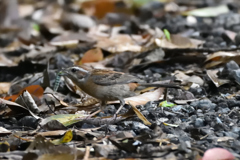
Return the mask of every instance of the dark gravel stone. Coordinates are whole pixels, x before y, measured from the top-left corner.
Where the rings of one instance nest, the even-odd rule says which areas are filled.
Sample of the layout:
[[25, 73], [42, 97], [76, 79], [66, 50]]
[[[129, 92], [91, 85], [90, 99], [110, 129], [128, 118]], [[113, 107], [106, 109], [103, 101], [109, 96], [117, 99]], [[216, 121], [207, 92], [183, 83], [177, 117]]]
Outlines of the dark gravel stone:
[[240, 106], [240, 101], [233, 100], [229, 100], [227, 101], [229, 108], [231, 108], [236, 106]]
[[240, 69], [239, 69], [232, 71], [230, 76], [234, 78], [234, 80], [238, 83], [240, 83]]
[[231, 61], [227, 63], [222, 71], [223, 72], [219, 72], [219, 76], [224, 77], [225, 78], [229, 76], [231, 78], [233, 78], [233, 71], [239, 69], [239, 67], [237, 63], [235, 61], [231, 60]]
[[227, 102], [222, 102], [218, 104], [217, 107], [220, 108], [227, 108], [228, 106]]
[[219, 45], [222, 47], [226, 47], [227, 45], [227, 43], [225, 42], [221, 42]]
[[239, 138], [239, 135], [235, 133], [231, 132], [224, 132], [225, 136], [229, 137], [233, 137], [235, 139]]
[[26, 116], [22, 118], [18, 121], [18, 125], [23, 126], [25, 126], [30, 127], [35, 129], [36, 128], [37, 128], [39, 120], [31, 116]]
[[182, 110], [183, 106], [181, 105], [176, 105], [178, 106], [174, 106], [172, 109], [173, 112], [178, 112]]
[[189, 91], [190, 92], [197, 98], [205, 97], [207, 94], [204, 88], [200, 87], [196, 87], [198, 88], [190, 88]]
[[179, 139], [176, 137], [172, 137], [171, 139], [170, 137], [170, 142], [176, 144], [180, 143], [179, 142]]
[[[235, 41], [236, 45], [240, 45], [240, 33], [239, 31], [235, 37]], [[240, 27], [239, 25], [239, 29], [240, 31]]]
[[194, 124], [196, 128], [197, 127], [203, 127], [204, 125], [204, 120], [200, 118], [197, 118]]
[[203, 100], [192, 102], [190, 105], [195, 108], [197, 109], [208, 110], [214, 110], [216, 106], [217, 105], [213, 103], [208, 99], [203, 99]]
[[87, 128], [91, 128], [96, 127], [94, 125], [86, 123], [83, 123], [82, 127], [80, 128], [84, 129]]
[[132, 125], [132, 129], [135, 130], [148, 129], [149, 129], [149, 127], [145, 125], [144, 124], [139, 122], [134, 122], [133, 120]]
[[218, 113], [222, 114], [226, 114], [230, 112], [230, 109], [228, 108], [219, 108]]
[[149, 69], [145, 70], [144, 69], [144, 74], [148, 77], [153, 77], [153, 74], [151, 70]]
[[116, 125], [109, 125], [108, 128], [110, 131], [115, 132], [119, 130], [117, 128], [119, 127]]
[[195, 110], [192, 106], [188, 105], [186, 105], [181, 109], [184, 111], [188, 113], [192, 113], [196, 111]]
[[103, 110], [107, 112], [105, 113], [114, 114], [116, 111], [116, 109], [114, 105], [109, 105], [106, 107], [107, 108]]
[[235, 133], [239, 134], [240, 137], [240, 128], [240, 127], [234, 126], [231, 131], [234, 133]]

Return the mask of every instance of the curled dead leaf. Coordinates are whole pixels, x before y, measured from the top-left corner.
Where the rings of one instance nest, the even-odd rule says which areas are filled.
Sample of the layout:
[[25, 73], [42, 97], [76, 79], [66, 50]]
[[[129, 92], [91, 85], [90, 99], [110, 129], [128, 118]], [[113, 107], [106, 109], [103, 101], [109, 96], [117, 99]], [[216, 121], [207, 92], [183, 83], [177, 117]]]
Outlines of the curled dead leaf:
[[80, 62], [80, 64], [92, 62], [97, 62], [103, 60], [103, 54], [101, 49], [99, 48], [93, 48], [95, 49], [91, 49], [86, 52], [82, 58]]

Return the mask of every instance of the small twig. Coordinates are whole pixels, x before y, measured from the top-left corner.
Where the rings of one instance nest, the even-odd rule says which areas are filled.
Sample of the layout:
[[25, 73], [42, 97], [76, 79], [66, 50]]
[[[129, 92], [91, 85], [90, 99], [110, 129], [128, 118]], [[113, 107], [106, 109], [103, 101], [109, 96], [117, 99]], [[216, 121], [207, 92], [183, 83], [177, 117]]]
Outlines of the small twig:
[[88, 160], [89, 159], [90, 151], [90, 147], [88, 146], [86, 146], [85, 153], [83, 160]]
[[29, 142], [32, 142], [33, 140], [26, 139], [19, 136], [15, 134], [13, 134], [13, 136], [21, 140]]
[[61, 102], [54, 94], [49, 92], [45, 92], [44, 94], [49, 94], [52, 95], [61, 105]]
[[203, 154], [205, 154], [203, 153], [205, 152], [200, 149], [193, 147], [188, 148], [194, 150], [195, 150]]
[[201, 140], [209, 136], [209, 134], [206, 134], [206, 135], [200, 138], [200, 140]]
[[175, 53], [190, 52], [211, 52], [226, 51], [233, 51], [240, 50], [240, 47], [232, 48], [167, 48], [163, 47], [162, 49], [166, 52], [167, 51], [175, 51]]
[[44, 99], [45, 102], [52, 113], [56, 115], [56, 113], [54, 112], [46, 99]]
[[229, 116], [230, 115], [235, 111], [235, 108], [233, 108], [227, 115]]
[[88, 119], [94, 116], [103, 110], [100, 109], [96, 111], [91, 114], [84, 119]]

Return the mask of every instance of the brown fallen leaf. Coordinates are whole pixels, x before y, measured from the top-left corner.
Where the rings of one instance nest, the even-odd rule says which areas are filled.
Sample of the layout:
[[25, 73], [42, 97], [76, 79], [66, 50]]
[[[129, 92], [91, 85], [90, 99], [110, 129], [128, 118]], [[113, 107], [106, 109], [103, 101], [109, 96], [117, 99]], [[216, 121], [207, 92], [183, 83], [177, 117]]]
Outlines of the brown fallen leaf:
[[37, 119], [41, 118], [39, 117], [38, 116], [34, 114], [29, 110], [23, 106], [14, 102], [13, 102], [0, 98], [0, 105], [4, 105], [8, 106], [11, 110], [12, 112], [17, 113], [29, 113], [34, 117]]
[[0, 85], [0, 94], [3, 94], [8, 92], [10, 88], [11, 84], [12, 83], [6, 82], [1, 82]]
[[100, 0], [102, 1], [96, 0], [93, 0], [89, 1], [84, 1], [81, 5], [82, 8], [85, 13], [90, 16], [95, 16], [100, 19], [104, 17], [107, 13], [112, 12], [114, 12], [115, 8], [115, 1], [109, 0]]
[[93, 62], [97, 62], [103, 60], [103, 54], [101, 49], [99, 48], [93, 48], [95, 49], [91, 49], [86, 52], [82, 58], [80, 62], [80, 65], [86, 63]]
[[185, 37], [184, 37], [180, 35], [173, 35], [175, 34], [171, 35], [171, 42], [164, 38], [156, 38], [155, 41], [156, 45], [163, 48], [168, 48], [172, 49], [177, 48], [197, 48], [199, 44], [200, 45], [203, 44], [203, 41], [198, 40]]
[[11, 131], [8, 130], [2, 127], [0, 127], [0, 134], [2, 135], [7, 134], [11, 134]]
[[[16, 66], [17, 64], [10, 59], [5, 56], [4, 54], [0, 54], [0, 66], [8, 66], [8, 67], [12, 66]], [[4, 48], [2, 49], [3, 48], [0, 48], [0, 52], [4, 52], [8, 49]]]
[[184, 72], [177, 70], [174, 72], [174, 76], [175, 74], [176, 79], [182, 81], [182, 84], [193, 83], [195, 83], [201, 86], [205, 83], [204, 82], [200, 77], [195, 75], [189, 76], [184, 73]]
[[125, 101], [126, 104], [130, 103], [130, 104], [135, 106], [140, 105], [145, 105], [147, 102], [152, 101], [159, 100], [163, 95], [163, 91], [164, 93], [165, 88], [159, 88], [154, 91], [148, 92], [147, 92], [137, 96], [126, 98]]
[[222, 85], [230, 82], [230, 80], [223, 79], [219, 79], [217, 75], [218, 70], [207, 70], [207, 74], [208, 76], [212, 81], [215, 85], [216, 87], [220, 87]]
[[44, 92], [43, 88], [39, 85], [33, 85], [26, 87], [21, 90], [18, 94], [5, 97], [4, 99], [7, 100], [15, 101], [17, 97], [21, 94], [26, 90], [33, 96], [38, 97], [38, 98], [42, 97]]
[[233, 60], [237, 63], [240, 64], [240, 54], [236, 52], [230, 52], [218, 51], [220, 52], [216, 52], [208, 56], [208, 57], [205, 61], [206, 65], [205, 63], [205, 68], [211, 68], [221, 64], [224, 64], [232, 60]]
[[151, 124], [145, 117], [136, 107], [137, 106], [134, 106], [130, 104], [132, 107], [136, 115], [142, 120], [145, 125], [151, 125]]
[[[152, 101], [159, 100], [163, 95], [163, 91], [164, 93], [165, 88], [159, 88], [154, 91], [150, 91], [137, 96], [131, 97], [124, 99], [126, 104], [130, 104], [132, 106], [133, 110], [139, 118], [143, 121], [145, 125], [151, 125], [151, 124], [141, 113], [136, 107], [138, 105], [145, 105], [147, 102]], [[114, 103], [112, 102], [111, 102], [109, 103]]]
[[38, 132], [37, 135], [40, 135], [44, 137], [49, 136], [61, 136], [67, 131], [65, 130], [55, 130], [57, 131], [52, 131], [42, 132]]

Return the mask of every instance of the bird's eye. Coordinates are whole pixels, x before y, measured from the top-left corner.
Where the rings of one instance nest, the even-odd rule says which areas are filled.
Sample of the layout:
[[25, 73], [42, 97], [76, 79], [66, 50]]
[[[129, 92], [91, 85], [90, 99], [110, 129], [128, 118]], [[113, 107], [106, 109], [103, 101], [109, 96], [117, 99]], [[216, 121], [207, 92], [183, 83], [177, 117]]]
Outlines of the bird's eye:
[[72, 68], [71, 71], [72, 72], [74, 73], [78, 70], [76, 68]]

